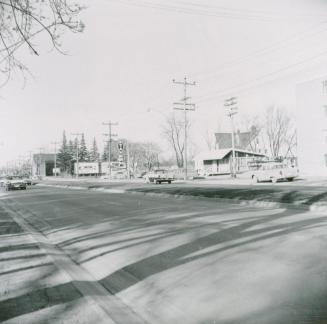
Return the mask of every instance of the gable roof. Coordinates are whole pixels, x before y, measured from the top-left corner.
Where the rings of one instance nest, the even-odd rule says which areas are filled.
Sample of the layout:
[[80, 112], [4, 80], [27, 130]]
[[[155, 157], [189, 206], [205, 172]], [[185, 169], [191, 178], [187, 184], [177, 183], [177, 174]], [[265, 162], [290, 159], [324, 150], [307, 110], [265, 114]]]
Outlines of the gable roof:
[[[251, 127], [251, 131], [246, 132], [242, 132], [238, 131], [234, 133], [235, 143], [235, 148], [240, 149], [246, 149], [250, 144], [257, 136], [257, 131], [255, 127]], [[216, 143], [218, 149], [227, 149], [232, 147], [232, 135], [229, 131], [229, 133], [219, 132], [220, 133], [215, 133]]]
[[[220, 160], [227, 156], [228, 154], [232, 152], [232, 149], [230, 148], [226, 149], [223, 149], [207, 151], [202, 152], [198, 154], [195, 158], [195, 159], [208, 160]], [[260, 157], [264, 157], [265, 155], [260, 153], [252, 152], [247, 150], [239, 149], [235, 149], [235, 152], [238, 152], [251, 155], [254, 156]]]

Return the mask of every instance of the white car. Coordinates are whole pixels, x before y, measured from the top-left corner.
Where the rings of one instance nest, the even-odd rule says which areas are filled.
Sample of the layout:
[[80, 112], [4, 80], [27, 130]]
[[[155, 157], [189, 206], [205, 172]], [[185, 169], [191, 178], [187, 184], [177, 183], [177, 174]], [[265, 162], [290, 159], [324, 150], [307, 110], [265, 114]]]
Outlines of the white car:
[[20, 177], [16, 176], [6, 176], [5, 178], [1, 179], [0, 186], [4, 188], [8, 191], [10, 190], [17, 189], [21, 189], [26, 190], [27, 185], [25, 181]]
[[298, 175], [298, 169], [294, 166], [289, 166], [286, 164], [278, 162], [266, 162], [258, 165], [256, 170], [251, 170], [251, 180], [255, 183], [262, 181], [270, 181], [274, 183], [281, 180], [293, 181]]

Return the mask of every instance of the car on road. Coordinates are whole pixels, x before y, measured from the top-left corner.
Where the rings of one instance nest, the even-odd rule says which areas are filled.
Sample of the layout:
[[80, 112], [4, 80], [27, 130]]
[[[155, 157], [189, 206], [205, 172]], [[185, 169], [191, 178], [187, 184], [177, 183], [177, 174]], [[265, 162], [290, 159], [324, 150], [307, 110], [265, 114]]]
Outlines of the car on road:
[[35, 184], [32, 180], [31, 178], [27, 177], [22, 177], [22, 180], [27, 184], [25, 185], [32, 186], [30, 185]]
[[149, 183], [162, 184], [160, 183], [166, 182], [169, 184], [170, 184], [175, 180], [173, 175], [167, 170], [163, 169], [156, 169], [151, 172], [146, 174], [144, 177], [146, 182]]
[[298, 175], [298, 171], [295, 166], [291, 166], [281, 162], [265, 162], [263, 163], [257, 164], [255, 168], [251, 172], [251, 178], [253, 183], [257, 183], [263, 181], [270, 181], [275, 184], [277, 181], [282, 180], [293, 181]]
[[15, 176], [7, 176], [2, 179], [1, 178], [0, 186], [4, 188], [9, 191], [10, 190], [18, 189], [25, 190], [26, 190], [27, 186], [26, 182], [21, 177]]

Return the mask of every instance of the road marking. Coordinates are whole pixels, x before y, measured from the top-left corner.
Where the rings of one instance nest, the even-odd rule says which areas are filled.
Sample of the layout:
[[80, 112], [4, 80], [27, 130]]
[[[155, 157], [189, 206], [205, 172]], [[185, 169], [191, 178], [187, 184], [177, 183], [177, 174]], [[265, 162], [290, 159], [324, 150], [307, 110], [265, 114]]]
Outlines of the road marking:
[[147, 321], [125, 304], [116, 296], [112, 294], [106, 289], [85, 269], [76, 263], [56, 245], [51, 242], [44, 234], [36, 229], [33, 225], [29, 223], [26, 217], [23, 213], [12, 206], [3, 205], [4, 208], [17, 224], [18, 224], [36, 241], [40, 248], [40, 249], [44, 251], [57, 268], [67, 274], [72, 281], [72, 283], [87, 300], [98, 308], [107, 315], [107, 319], [106, 323], [111, 324], [146, 324]]

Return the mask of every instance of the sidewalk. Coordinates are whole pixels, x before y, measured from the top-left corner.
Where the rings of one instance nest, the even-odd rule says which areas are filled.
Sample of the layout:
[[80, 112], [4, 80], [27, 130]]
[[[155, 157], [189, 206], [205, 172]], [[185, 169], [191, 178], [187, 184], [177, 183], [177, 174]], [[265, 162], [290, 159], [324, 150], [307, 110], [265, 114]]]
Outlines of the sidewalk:
[[56, 266], [49, 255], [30, 234], [21, 227], [7, 212], [4, 206], [0, 204], [0, 275], [1, 279], [0, 292], [0, 323], [14, 324], [21, 323], [27, 324], [42, 323], [83, 323], [88, 324], [92, 322], [103, 323], [107, 323], [98, 308], [91, 304], [87, 298], [81, 294], [69, 277]]

